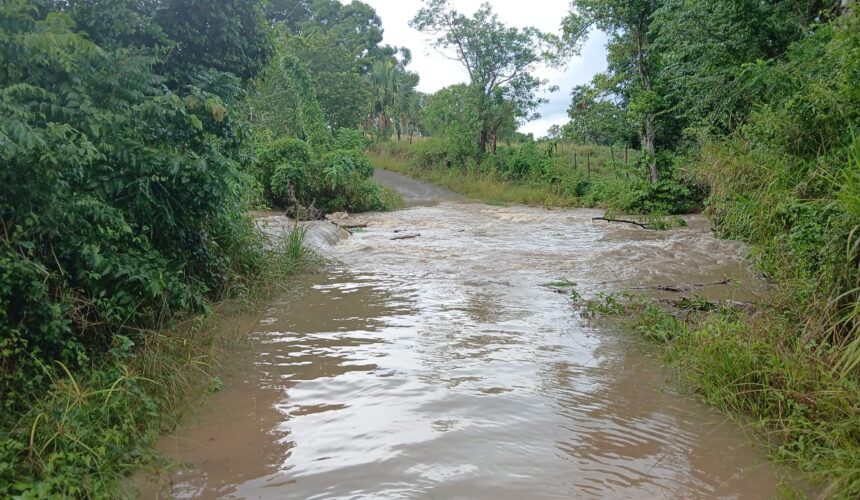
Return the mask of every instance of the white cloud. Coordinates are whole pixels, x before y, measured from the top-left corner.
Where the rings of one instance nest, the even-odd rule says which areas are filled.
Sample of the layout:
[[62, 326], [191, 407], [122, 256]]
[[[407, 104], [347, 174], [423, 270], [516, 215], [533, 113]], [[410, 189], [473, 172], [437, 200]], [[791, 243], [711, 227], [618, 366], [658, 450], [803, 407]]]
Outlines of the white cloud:
[[[466, 82], [469, 76], [459, 63], [448, 58], [432, 46], [425, 35], [411, 28], [408, 23], [421, 6], [422, 0], [362, 0], [374, 8], [382, 20], [384, 31], [384, 44], [410, 48], [414, 57], [410, 69], [421, 76], [419, 88], [422, 92], [431, 93], [451, 84]], [[590, 81], [592, 77], [606, 68], [605, 35], [595, 32], [584, 47], [580, 56], [573, 59], [565, 70], [556, 70], [544, 67], [538, 68], [536, 73], [542, 78], [549, 80], [550, 85], [559, 85], [559, 92], [545, 95], [550, 101], [539, 110], [543, 118], [521, 126], [521, 131], [541, 137], [552, 124], [565, 124], [570, 91], [573, 86]], [[518, 27], [533, 26], [545, 31], [557, 32], [562, 18], [568, 13], [569, 0], [534, 0], [530, 2], [519, 0], [494, 0], [491, 5], [504, 23]], [[480, 6], [482, 0], [454, 0], [453, 5], [460, 12], [471, 14]]]

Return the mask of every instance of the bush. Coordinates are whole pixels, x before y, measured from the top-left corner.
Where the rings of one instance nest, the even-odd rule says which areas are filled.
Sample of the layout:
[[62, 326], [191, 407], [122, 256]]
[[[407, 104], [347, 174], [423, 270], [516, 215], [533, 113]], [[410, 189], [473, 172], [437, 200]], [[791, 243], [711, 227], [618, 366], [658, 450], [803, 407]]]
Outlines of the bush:
[[860, 223], [856, 200], [860, 199], [856, 172], [860, 171], [860, 109], [857, 105], [860, 89], [860, 22], [856, 13], [817, 28], [809, 37], [791, 47], [785, 61], [758, 65], [749, 69], [756, 81], [784, 83], [766, 95], [768, 100], [752, 112], [747, 123], [728, 138], [706, 142], [699, 159], [700, 175], [712, 188], [708, 210], [720, 235], [750, 241], [758, 264], [767, 274], [785, 284], [785, 296], [791, 298], [786, 308], [797, 316], [798, 324], [806, 324], [805, 338], [836, 347], [843, 354], [833, 360], [846, 374], [860, 366], [860, 353], [858, 285], [860, 279], [857, 234]]
[[258, 158], [255, 164], [255, 172], [258, 180], [264, 188], [267, 197], [275, 206], [283, 206], [289, 202], [288, 185], [291, 181], [296, 189], [309, 189], [307, 172], [311, 157], [310, 147], [304, 141], [290, 137], [286, 137], [275, 140], [264, 142], [262, 146], [258, 147]]
[[389, 192], [381, 190], [371, 179], [374, 170], [372, 164], [363, 151], [365, 140], [361, 132], [341, 130], [335, 143], [346, 147], [314, 155], [307, 144], [295, 138], [284, 138], [264, 143], [259, 149], [259, 155], [255, 170], [261, 183], [265, 184], [268, 201], [274, 206], [285, 209], [292, 216], [304, 218], [318, 218], [328, 213], [343, 211], [357, 212], [392, 209], [397, 205], [396, 196]]
[[361, 131], [353, 129], [348, 129], [344, 128], [338, 130], [335, 136], [334, 149], [339, 150], [345, 150], [364, 151], [371, 146], [371, 140]]

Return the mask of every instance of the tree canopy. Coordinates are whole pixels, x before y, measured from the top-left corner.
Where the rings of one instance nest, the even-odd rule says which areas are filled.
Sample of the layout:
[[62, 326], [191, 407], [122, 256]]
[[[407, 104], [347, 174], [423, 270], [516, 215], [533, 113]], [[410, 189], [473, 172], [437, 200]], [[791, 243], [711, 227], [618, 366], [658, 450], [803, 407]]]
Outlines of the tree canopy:
[[558, 56], [551, 51], [556, 47], [550, 35], [531, 27], [523, 29], [504, 25], [493, 11], [489, 3], [485, 3], [470, 17], [455, 10], [448, 0], [428, 0], [411, 21], [413, 27], [434, 37], [434, 45], [451, 53], [451, 57], [461, 63], [469, 74], [469, 90], [475, 93], [473, 112], [480, 124], [477, 134], [477, 145], [480, 156], [486, 152], [488, 144], [494, 144], [499, 130], [510, 115], [518, 119], [530, 119], [538, 117], [534, 110], [545, 100], [536, 95], [537, 91], [545, 86], [546, 82], [534, 76], [534, 70], [539, 63], [552, 61]]

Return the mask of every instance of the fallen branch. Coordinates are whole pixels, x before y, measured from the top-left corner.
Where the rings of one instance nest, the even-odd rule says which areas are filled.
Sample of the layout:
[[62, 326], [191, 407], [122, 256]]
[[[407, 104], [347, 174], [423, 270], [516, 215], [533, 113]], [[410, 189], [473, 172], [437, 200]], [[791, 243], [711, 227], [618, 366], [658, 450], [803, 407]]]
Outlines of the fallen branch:
[[724, 280], [715, 282], [697, 284], [683, 285], [663, 285], [639, 287], [631, 287], [630, 290], [654, 290], [674, 292], [681, 293], [690, 291], [694, 289], [701, 289], [708, 286], [727, 285], [734, 281], [730, 278]]
[[420, 233], [414, 233], [412, 234], [408, 234], [396, 236], [391, 238], [391, 240], [402, 240], [415, 238], [420, 237]]
[[335, 225], [345, 230], [361, 228], [367, 228], [369, 224], [365, 223], [340, 223], [336, 221], [330, 221]]
[[630, 220], [618, 219], [603, 217], [593, 217], [591, 221], [595, 221], [599, 220], [609, 222], [622, 223], [634, 225], [638, 226], [643, 229], [652, 229], [646, 224]]

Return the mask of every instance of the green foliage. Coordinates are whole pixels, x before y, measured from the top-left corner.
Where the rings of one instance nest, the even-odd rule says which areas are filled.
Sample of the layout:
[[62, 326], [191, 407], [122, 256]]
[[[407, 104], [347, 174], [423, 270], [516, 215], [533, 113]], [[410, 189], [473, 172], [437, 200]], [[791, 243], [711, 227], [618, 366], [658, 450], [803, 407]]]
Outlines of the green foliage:
[[[257, 24], [260, 2], [210, 2], [203, 8], [193, 2], [159, 4], [174, 14], [196, 4], [194, 15], [165, 19], [131, 0], [113, 4], [103, 20], [97, 11], [107, 2], [81, 2], [55, 3], [11, 0], [0, 5], [0, 164], [0, 365], [0, 497], [110, 497], [122, 472], [144, 459], [144, 447], [159, 429], [156, 414], [169, 403], [152, 387], [124, 371], [145, 353], [131, 347], [148, 345], [157, 335], [152, 331], [180, 317], [207, 312], [211, 301], [248, 293], [250, 279], [262, 276], [275, 258], [244, 211], [251, 178], [244, 170], [250, 158], [248, 127], [235, 108], [244, 94], [240, 78], [223, 70], [236, 71], [247, 79], [265, 62], [269, 29]], [[168, 385], [177, 374], [167, 366], [163, 374], [146, 374]]]
[[860, 110], [856, 104], [860, 93], [860, 39], [857, 16], [853, 14], [818, 28], [812, 36], [790, 47], [787, 61], [755, 67], [758, 81], [783, 80], [782, 90], [769, 93], [766, 102], [754, 109], [747, 124], [724, 140], [715, 140], [705, 145], [700, 158], [701, 174], [713, 188], [708, 207], [718, 231], [725, 236], [745, 239], [753, 244], [756, 261], [767, 274], [785, 284], [793, 298], [805, 308], [787, 307], [795, 313], [811, 319], [804, 335], [820, 343], [840, 349], [857, 345], [858, 257], [853, 236], [860, 219], [850, 200], [857, 199], [857, 183], [853, 181], [860, 142], [855, 131], [860, 129]]
[[[701, 188], [675, 172], [674, 157], [665, 155], [660, 159], [665, 178], [654, 184], [647, 178], [646, 167], [641, 158], [627, 166], [612, 160], [611, 148], [590, 146], [574, 147], [569, 145], [563, 154], [554, 146], [528, 141], [518, 145], [499, 147], [495, 155], [487, 156], [481, 165], [475, 163], [468, 154], [462, 154], [453, 149], [449, 140], [432, 137], [411, 145], [393, 142], [377, 144], [374, 160], [385, 167], [433, 181], [443, 181], [448, 188], [471, 195], [476, 195], [484, 201], [507, 201], [565, 206], [579, 206], [611, 208], [623, 213], [659, 216], [685, 214], [700, 209], [704, 194]], [[484, 189], [481, 185], [493, 185], [500, 190], [510, 189], [512, 193], [500, 193], [495, 189]], [[589, 161], [593, 164], [590, 172], [586, 169]], [[474, 183], [474, 191], [467, 187], [468, 183]], [[456, 180], [459, 176], [463, 185], [459, 187]], [[658, 226], [667, 223], [661, 220]]]
[[264, 142], [260, 149], [255, 167], [256, 178], [263, 185], [269, 202], [273, 205], [287, 210], [291, 215], [306, 218], [312, 218], [339, 211], [362, 212], [397, 208], [396, 197], [383, 190], [371, 180], [373, 173], [373, 166], [363, 151], [367, 142], [362, 132], [341, 129], [334, 142], [336, 150], [314, 153], [308, 144], [298, 139], [288, 138]]
[[453, 50], [454, 56], [466, 69], [470, 77], [468, 92], [472, 95], [466, 100], [468, 113], [460, 116], [477, 124], [477, 136], [468, 138], [476, 144], [479, 159], [491, 148], [495, 150], [495, 141], [501, 130], [518, 120], [537, 117], [534, 110], [546, 100], [537, 96], [537, 91], [546, 86], [546, 82], [534, 76], [533, 72], [539, 62], [553, 62], [560, 56], [555, 50], [559, 44], [552, 36], [531, 27], [521, 29], [504, 25], [493, 11], [489, 3], [483, 3], [471, 18], [455, 10], [448, 0], [428, 0], [411, 21], [413, 28], [435, 36], [435, 47]]
[[155, 12], [155, 18], [163, 31], [174, 43], [165, 60], [166, 73], [179, 84], [188, 83], [186, 77], [201, 67], [210, 68], [235, 75], [248, 81], [262, 71], [273, 52], [272, 37], [265, 21], [265, 2], [261, 0], [161, 0]]
[[258, 81], [247, 103], [251, 120], [274, 137], [295, 137], [310, 144], [313, 148], [327, 148], [332, 140], [331, 133], [326, 125], [323, 112], [316, 94], [315, 83], [305, 64], [288, 52], [284, 45], [288, 41], [282, 40], [277, 57], [264, 72]]

